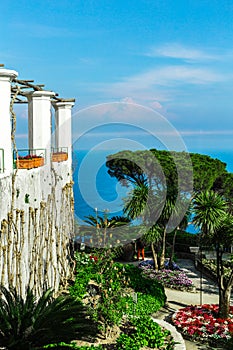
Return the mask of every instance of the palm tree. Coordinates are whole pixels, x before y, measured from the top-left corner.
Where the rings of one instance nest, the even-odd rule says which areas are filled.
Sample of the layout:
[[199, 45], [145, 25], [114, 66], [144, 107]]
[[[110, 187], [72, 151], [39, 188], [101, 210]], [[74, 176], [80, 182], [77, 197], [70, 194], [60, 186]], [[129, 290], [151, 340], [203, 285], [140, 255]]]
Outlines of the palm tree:
[[159, 267], [158, 264], [158, 245], [161, 240], [161, 236], [162, 232], [160, 226], [156, 224], [156, 219], [160, 210], [156, 204], [156, 198], [152, 190], [150, 190], [148, 185], [146, 181], [141, 181], [141, 183], [138, 183], [134, 190], [132, 191], [131, 196], [125, 200], [125, 205], [123, 211], [131, 220], [142, 217], [143, 221], [143, 227], [140, 228], [141, 233], [143, 233], [142, 238], [147, 244], [150, 244], [153, 256], [155, 270], [157, 271]]
[[143, 235], [142, 239], [145, 240], [146, 243], [150, 244], [153, 256], [154, 264], [154, 268], [156, 272], [157, 272], [159, 268], [158, 253], [158, 245], [161, 239], [162, 233], [161, 227], [158, 225], [154, 225]]
[[174, 231], [172, 243], [171, 251], [169, 259], [169, 268], [172, 269], [173, 267], [173, 262], [174, 258], [175, 250], [176, 237], [179, 230], [185, 231], [189, 223], [191, 216], [191, 202], [184, 216], [179, 225], [179, 226], [176, 227]]
[[217, 264], [217, 277], [219, 292], [219, 316], [226, 319], [229, 314], [231, 290], [233, 285], [233, 270], [229, 276], [224, 276], [223, 261], [222, 257], [223, 257], [224, 248], [233, 243], [233, 217], [228, 211], [228, 205], [223, 197], [213, 191], [205, 191], [196, 195], [193, 204], [194, 215], [193, 222], [197, 227], [201, 228], [203, 238], [207, 238], [210, 243], [214, 244], [216, 250]]
[[133, 220], [136, 218], [141, 217], [145, 219], [146, 216], [147, 220], [148, 222], [148, 217], [150, 217], [150, 213], [148, 213], [148, 205], [147, 208], [147, 212], [144, 212], [146, 206], [148, 201], [149, 190], [148, 186], [146, 182], [142, 182], [136, 186], [129, 197], [125, 199], [125, 204], [123, 210], [124, 214], [126, 214], [129, 218]]
[[203, 235], [207, 235], [212, 236], [217, 228], [220, 226], [223, 219], [226, 215], [226, 210], [228, 209], [226, 201], [220, 195], [215, 192], [211, 190], [209, 192], [208, 190], [203, 192], [198, 193], [194, 198], [193, 205], [193, 210], [195, 215], [193, 219], [193, 224], [201, 229]]
[[162, 244], [160, 260], [160, 268], [164, 268], [165, 260], [166, 239], [168, 230], [169, 229], [170, 231], [175, 230], [173, 244], [172, 248], [173, 252], [171, 254], [171, 262], [174, 254], [174, 248], [177, 229], [181, 228], [184, 229], [187, 227], [188, 222], [188, 218], [190, 214], [190, 208], [189, 210], [190, 203], [190, 199], [188, 199], [184, 196], [179, 195], [179, 198], [174, 195], [168, 194], [165, 201], [161, 214], [158, 220], [158, 223], [163, 230], [162, 239]]
[[[130, 197], [125, 202], [124, 213], [128, 215], [132, 219], [139, 217], [143, 218], [144, 223], [147, 228], [147, 233], [143, 236], [147, 242], [151, 244], [152, 251], [155, 262], [155, 269], [164, 267], [165, 259], [166, 240], [167, 230], [169, 229], [181, 221], [182, 225], [186, 222], [186, 212], [188, 207], [186, 198], [180, 198], [178, 201], [176, 195], [157, 189], [155, 194], [146, 181], [143, 181], [134, 189]], [[160, 260], [158, 257], [158, 245], [161, 241], [161, 249]], [[157, 253], [155, 247], [157, 245]], [[158, 266], [156, 262], [159, 260]]]
[[57, 343], [62, 341], [69, 342], [75, 338], [90, 334], [90, 331], [96, 334], [96, 328], [94, 323], [86, 317], [86, 310], [82, 304], [70, 296], [60, 296], [54, 299], [52, 290], [45, 291], [37, 302], [31, 290], [27, 289], [25, 298], [19, 295], [15, 288], [6, 289], [5, 287], [1, 286], [0, 290], [3, 296], [0, 300], [0, 345], [13, 350], [26, 350], [39, 348], [50, 343]]
[[176, 209], [175, 205], [175, 201], [174, 201], [170, 198], [166, 198], [166, 200], [160, 217], [158, 222], [163, 231], [162, 236], [162, 243], [160, 261], [160, 267], [161, 269], [164, 268], [165, 260], [166, 239], [166, 238], [169, 220], [172, 214]]
[[[92, 215], [86, 216], [87, 219], [83, 221], [96, 228], [96, 233], [98, 246], [101, 246], [101, 242], [104, 247], [105, 247], [107, 243], [107, 232], [110, 232], [109, 236], [111, 236], [111, 229], [123, 226], [127, 224], [131, 221], [129, 217], [119, 216], [114, 216], [110, 218], [109, 219], [105, 213], [104, 217], [103, 217], [99, 215], [94, 216]], [[100, 235], [101, 229], [103, 232], [103, 241]]]

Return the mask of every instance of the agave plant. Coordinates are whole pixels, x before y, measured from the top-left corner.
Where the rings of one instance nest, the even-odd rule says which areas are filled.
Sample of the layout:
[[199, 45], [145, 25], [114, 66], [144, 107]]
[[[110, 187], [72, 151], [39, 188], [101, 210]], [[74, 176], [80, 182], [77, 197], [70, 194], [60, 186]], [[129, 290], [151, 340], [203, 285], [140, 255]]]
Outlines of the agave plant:
[[82, 304], [69, 295], [53, 298], [53, 291], [50, 289], [44, 292], [42, 296], [37, 301], [31, 289], [27, 287], [26, 295], [23, 299], [17, 292], [15, 288], [7, 289], [1, 285], [2, 298], [0, 300], [0, 346], [4, 346], [8, 349], [26, 350], [33, 349], [41, 349], [41, 347], [50, 343], [55, 343], [63, 341], [69, 342], [72, 340], [77, 339], [84, 335], [95, 334], [96, 328], [93, 322], [87, 317], [86, 310]]

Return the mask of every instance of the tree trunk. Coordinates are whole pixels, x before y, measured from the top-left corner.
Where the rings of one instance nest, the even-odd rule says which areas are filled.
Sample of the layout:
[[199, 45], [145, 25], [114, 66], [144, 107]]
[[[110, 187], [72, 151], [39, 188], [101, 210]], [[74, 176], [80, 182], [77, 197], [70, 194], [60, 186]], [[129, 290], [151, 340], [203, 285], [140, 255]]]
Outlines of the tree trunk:
[[175, 244], [177, 232], [177, 228], [174, 233], [173, 239], [171, 252], [169, 262], [169, 268], [172, 269], [173, 269], [173, 260], [174, 258]]
[[160, 259], [160, 269], [163, 269], [164, 268], [165, 260], [165, 256], [166, 240], [166, 225], [163, 232], [162, 247]]
[[230, 302], [231, 292], [232, 286], [220, 290], [221, 300], [221, 304], [219, 304], [219, 314], [218, 316], [223, 319], [228, 318], [230, 309]]
[[226, 279], [224, 281], [224, 271], [223, 267], [222, 254], [223, 254], [220, 250], [218, 244], [217, 246], [217, 252], [216, 250], [217, 256], [217, 276], [218, 280], [219, 296], [219, 315], [217, 315], [221, 318], [228, 318], [230, 310], [230, 304], [231, 292], [233, 284], [233, 271], [232, 269], [230, 276]]
[[151, 247], [153, 256], [154, 264], [154, 269], [157, 273], [158, 271], [158, 258], [157, 254], [155, 250], [154, 244], [152, 243], [151, 242]]

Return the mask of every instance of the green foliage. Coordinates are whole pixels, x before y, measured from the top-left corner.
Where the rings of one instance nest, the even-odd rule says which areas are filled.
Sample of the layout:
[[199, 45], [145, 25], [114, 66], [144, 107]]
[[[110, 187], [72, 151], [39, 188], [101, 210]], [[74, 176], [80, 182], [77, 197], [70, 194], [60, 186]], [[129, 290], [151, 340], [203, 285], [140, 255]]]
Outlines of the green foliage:
[[215, 181], [212, 189], [216, 192], [220, 193], [220, 194], [224, 195], [224, 198], [231, 202], [232, 202], [233, 194], [233, 173], [229, 173], [225, 172], [220, 176]]
[[130, 223], [130, 219], [129, 217], [119, 216], [114, 216], [110, 218], [107, 217], [107, 213], [105, 213], [103, 217], [99, 215], [98, 216], [96, 212], [96, 216], [91, 215], [87, 216], [85, 222], [92, 226], [92, 241], [94, 240], [95, 241], [91, 243], [98, 247], [105, 247], [103, 248], [109, 247], [114, 245], [114, 247], [119, 240], [119, 239], [115, 233], [117, 229], [117, 231], [122, 231], [117, 228], [122, 227], [123, 232], [124, 230], [123, 226], [128, 226], [126, 225]]
[[[177, 230], [176, 238], [175, 243], [176, 251], [181, 252], [185, 252], [190, 253], [190, 246], [198, 246], [199, 244], [199, 234], [193, 234], [183, 231]], [[172, 245], [175, 232], [173, 230], [172, 232], [167, 234], [167, 242], [170, 244], [168, 245]]]
[[25, 203], [28, 204], [29, 203], [29, 199], [30, 195], [29, 194], [25, 194]]
[[97, 250], [92, 254], [95, 258], [95, 262], [91, 260], [89, 254], [89, 261], [86, 254], [82, 253], [77, 253], [77, 273], [75, 283], [70, 289], [70, 293], [79, 300], [82, 300], [83, 296], [87, 294], [87, 289], [89, 281], [91, 280], [97, 283], [99, 287], [98, 293], [99, 297], [90, 307], [90, 309], [93, 319], [101, 325], [103, 332], [106, 332], [109, 327], [120, 322], [125, 308], [121, 301], [122, 290], [129, 282], [129, 277], [124, 274], [124, 264], [114, 263], [111, 251], [107, 249], [100, 249], [102, 250]]
[[214, 189], [213, 188], [218, 178], [222, 176], [222, 175], [226, 173], [226, 164], [218, 159], [214, 159], [207, 155], [203, 155], [195, 153], [190, 153], [192, 164], [194, 179], [194, 191], [197, 192]]
[[142, 271], [136, 267], [130, 264], [126, 264], [125, 266], [125, 270], [126, 276], [130, 276], [129, 286], [131, 287], [137, 292], [148, 294], [156, 298], [160, 305], [160, 307], [164, 305], [166, 300], [166, 295], [164, 289], [164, 287], [158, 282], [154, 280], [151, 280], [142, 276]]
[[74, 285], [70, 287], [70, 294], [76, 298], [78, 299], [82, 299], [85, 294], [86, 295], [88, 282], [93, 278], [95, 278], [95, 276], [98, 270], [95, 259], [93, 259], [98, 257], [95, 253], [91, 254], [89, 254], [82, 252], [76, 252], [75, 258], [76, 264], [76, 277]]
[[47, 345], [42, 348], [45, 349], [50, 349], [52, 348], [56, 350], [76, 349], [79, 350], [101, 350], [103, 349], [101, 345], [95, 346], [94, 345], [88, 346], [79, 346], [74, 342], [69, 343], [59, 342], [61, 343], [56, 343]]
[[148, 184], [143, 183], [141, 184], [136, 186], [131, 195], [129, 198], [126, 198], [125, 203], [123, 210], [124, 213], [128, 215], [131, 219], [134, 219], [140, 216], [151, 215], [148, 213], [144, 213], [145, 208], [148, 201], [149, 189], [147, 185]]
[[130, 219], [126, 217], [122, 216], [114, 216], [109, 219], [110, 218], [99, 216], [98, 214], [95, 218], [93, 215], [88, 215], [90, 216], [86, 216], [87, 219], [83, 221], [85, 222], [92, 226], [100, 228], [110, 228], [115, 227], [122, 226], [130, 222]]
[[96, 266], [98, 272], [93, 278], [98, 284], [100, 286], [99, 291], [100, 298], [94, 311], [95, 319], [101, 322], [103, 326], [103, 330], [105, 331], [114, 324], [118, 324], [121, 320], [124, 310], [121, 301], [122, 290], [129, 282], [129, 278], [126, 277], [124, 273], [124, 266], [118, 263], [114, 263], [108, 251], [102, 252], [101, 256], [97, 259]]
[[169, 331], [163, 329], [156, 323], [151, 319], [147, 317], [136, 317], [131, 319], [131, 323], [135, 330], [129, 334], [121, 334], [117, 340], [117, 348], [119, 349], [132, 350], [130, 349], [138, 350], [142, 347], [156, 348], [170, 350], [174, 348], [174, 343], [173, 339], [167, 340], [170, 333]]
[[193, 223], [198, 227], [200, 227], [204, 235], [213, 235], [215, 231], [219, 228], [223, 220], [226, 216], [227, 204], [223, 197], [213, 191], [204, 191], [199, 193], [195, 196], [193, 206], [193, 210], [195, 215], [193, 219]]
[[117, 344], [117, 349], [128, 350], [140, 350], [140, 344], [135, 343], [135, 339], [126, 334], [122, 333], [121, 333], [116, 342]]
[[[147, 317], [141, 317], [138, 319], [133, 319], [133, 323], [135, 326], [137, 330], [137, 334], [135, 338], [135, 340], [141, 343], [141, 346], [147, 346], [151, 348], [162, 348], [165, 344], [165, 340], [170, 333], [168, 330], [164, 330], [155, 322], [151, 319]], [[165, 347], [166, 350], [169, 347]], [[167, 345], [170, 347], [171, 344]]]
[[0, 299], [0, 345], [12, 349], [22, 350], [30, 349], [34, 347], [42, 346], [52, 342], [66, 341], [70, 341], [76, 337], [86, 334], [90, 334], [91, 329], [95, 335], [95, 330], [94, 323], [86, 318], [86, 311], [84, 307], [70, 296], [60, 296], [55, 299], [52, 296], [52, 290], [46, 290], [37, 302], [31, 290], [27, 288], [25, 299], [18, 295], [16, 289], [7, 290], [5, 287], [1, 287], [1, 291], [4, 297]]
[[151, 281], [143, 277], [140, 270], [136, 267], [130, 264], [123, 264], [113, 261], [109, 250], [101, 250], [94, 253], [96, 260], [92, 261], [89, 255], [82, 253], [77, 253], [77, 274], [75, 283], [71, 290], [72, 295], [81, 300], [82, 297], [87, 294], [88, 281], [92, 280], [98, 284], [98, 299], [91, 306], [92, 316], [101, 326], [104, 333], [114, 324], [119, 324], [124, 314], [132, 315], [135, 314], [133, 301], [131, 296], [123, 297], [125, 287], [132, 287], [138, 294], [138, 302], [136, 306], [136, 315], [148, 315], [157, 311], [165, 302], [166, 298], [163, 286], [156, 281]]
[[137, 303], [134, 302], [132, 296], [128, 296], [123, 298], [122, 301], [122, 305], [123, 303], [126, 307], [126, 311], [127, 315], [132, 316], [149, 316], [157, 311], [161, 308], [161, 305], [159, 301], [153, 296], [149, 294], [137, 293]]
[[203, 191], [195, 196], [193, 208], [194, 212], [193, 223], [201, 228], [203, 238], [205, 239], [205, 244], [209, 242], [209, 246], [214, 245], [216, 252], [217, 278], [219, 290], [219, 317], [224, 318], [228, 317], [230, 306], [230, 295], [233, 284], [233, 271], [231, 268], [230, 274], [226, 275], [224, 270], [223, 257], [224, 248], [229, 247], [233, 241], [233, 217], [231, 213], [232, 209], [230, 204], [226, 201], [224, 197], [212, 191]]
[[209, 156], [194, 153], [178, 152], [152, 149], [149, 151], [124, 151], [108, 156], [106, 164], [109, 169], [108, 172], [111, 176], [115, 177], [125, 185], [128, 181], [135, 185], [139, 185], [146, 182], [149, 177], [151, 177], [153, 181], [158, 183], [163, 186], [167, 186], [168, 192], [177, 193], [178, 179], [179, 178], [179, 185], [182, 192], [190, 191], [189, 188], [193, 177], [194, 183], [193, 187], [195, 191], [209, 190], [213, 187], [219, 177], [226, 173], [226, 164], [217, 159], [214, 159]]

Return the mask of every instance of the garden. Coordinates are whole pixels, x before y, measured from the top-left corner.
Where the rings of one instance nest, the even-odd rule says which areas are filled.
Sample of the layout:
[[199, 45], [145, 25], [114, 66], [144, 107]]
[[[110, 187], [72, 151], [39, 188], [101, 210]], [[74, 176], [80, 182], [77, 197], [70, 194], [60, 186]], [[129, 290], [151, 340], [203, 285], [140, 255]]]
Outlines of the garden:
[[74, 342], [81, 345], [80, 349], [92, 349], [92, 346], [99, 344], [97, 349], [119, 349], [138, 350], [144, 347], [158, 349], [174, 349], [174, 341], [170, 334], [170, 332], [162, 328], [150, 318], [150, 315], [158, 311], [166, 302], [166, 297], [163, 286], [155, 280], [153, 281], [142, 275], [142, 271], [132, 264], [123, 264], [115, 261], [109, 250], [102, 250], [101, 253], [97, 251], [93, 254], [77, 253], [77, 274], [74, 284], [70, 289], [70, 293], [78, 300], [82, 301], [87, 307], [91, 316], [98, 324], [98, 333], [97, 338], [91, 340], [95, 344], [91, 344], [84, 339]]
[[187, 275], [180, 269], [178, 265], [173, 262], [173, 267], [171, 270], [167, 263], [165, 263], [165, 268], [157, 271], [154, 270], [153, 265], [153, 260], [142, 261], [138, 266], [142, 271], [142, 275], [149, 279], [156, 280], [161, 283], [164, 287], [169, 288], [175, 289], [183, 291], [187, 291], [191, 292], [195, 291], [195, 287], [191, 279], [187, 277]]
[[[138, 266], [127, 263], [117, 262], [112, 249], [96, 249], [90, 253], [80, 252], [75, 252], [76, 270], [75, 278], [70, 283], [69, 289], [64, 291], [55, 299], [51, 290], [46, 291], [37, 302], [29, 288], [24, 301], [13, 289], [9, 291], [2, 287], [4, 299], [0, 299], [0, 346], [4, 349], [30, 349], [34, 350], [45, 349], [61, 349], [99, 350], [103, 349], [114, 350], [130, 350], [153, 349], [174, 350], [175, 342], [170, 332], [159, 325], [150, 317], [166, 304], [165, 286], [182, 290], [189, 290], [192, 283], [176, 264], [176, 270], [163, 270], [155, 272], [152, 265], [142, 261]], [[222, 346], [222, 349], [231, 349], [232, 345], [233, 321], [233, 307], [231, 307], [229, 317], [224, 319], [220, 318], [218, 305], [206, 305], [191, 305], [178, 310], [172, 315], [171, 322], [185, 338], [195, 341]]]
[[[125, 216], [108, 218], [106, 212], [104, 217], [90, 215], [86, 221], [92, 228], [97, 240], [96, 244], [90, 241], [92, 247], [99, 247], [86, 252], [76, 252], [73, 257], [75, 262], [75, 276], [69, 283], [69, 288], [62, 291], [58, 297], [54, 297], [52, 291], [47, 289], [37, 301], [29, 288], [24, 299], [14, 289], [8, 290], [2, 288], [3, 297], [0, 301], [0, 346], [6, 349], [28, 349], [35, 350], [51, 348], [60, 349], [71, 348], [85, 350], [95, 349], [120, 350], [139, 350], [150, 349], [173, 350], [176, 345], [170, 333], [152, 320], [151, 316], [164, 306], [166, 302], [165, 288], [171, 288], [189, 292], [194, 290], [193, 282], [174, 263], [174, 251], [177, 232], [182, 230], [182, 240], [180, 244], [184, 244], [184, 232], [191, 218], [192, 224], [200, 230], [199, 243], [205, 244], [216, 251], [216, 278], [219, 289], [219, 305], [190, 305], [175, 312], [172, 316], [172, 322], [183, 335], [194, 341], [203, 341], [207, 347], [214, 342], [214, 349], [219, 345], [224, 349], [233, 349], [232, 337], [233, 329], [232, 325], [233, 315], [230, 305], [230, 297], [233, 284], [233, 265], [231, 259], [226, 271], [223, 259], [223, 252], [233, 244], [232, 188], [228, 185], [233, 183], [231, 174], [225, 173], [225, 165], [217, 160], [210, 159], [199, 155], [191, 154], [194, 179], [194, 194], [186, 193], [187, 187], [185, 181], [178, 194], [177, 182], [176, 161], [186, 170], [186, 180], [189, 179], [189, 164], [183, 152], [171, 153], [164, 151], [151, 150], [154, 155], [160, 162], [166, 175], [166, 182], [157, 170], [157, 162], [151, 164], [151, 154], [141, 151], [135, 152], [135, 162], [131, 161], [127, 150], [119, 157], [108, 158], [109, 174], [121, 181], [133, 184], [134, 188], [125, 202], [123, 212]], [[126, 238], [129, 242], [136, 231], [151, 249], [153, 259], [151, 264], [140, 263], [139, 267], [115, 261], [117, 251], [113, 248]], [[179, 227], [175, 227], [170, 245], [169, 264], [166, 264], [169, 231], [179, 220]], [[143, 217], [144, 223], [138, 227], [126, 225], [139, 216]], [[138, 158], [148, 171], [144, 174], [138, 165]], [[161, 214], [156, 223], [151, 219], [156, 217], [158, 210]], [[168, 194], [164, 203], [163, 193]], [[163, 207], [161, 212], [161, 202], [163, 198]], [[193, 200], [190, 207], [190, 196]], [[206, 172], [211, 169], [211, 173]]]
[[169, 331], [162, 328], [149, 317], [160, 309], [166, 302], [166, 297], [163, 286], [155, 280], [151, 280], [143, 276], [141, 270], [131, 264], [124, 264], [114, 261], [114, 256], [110, 249], [100, 249], [88, 254], [84, 252], [76, 252], [76, 273], [75, 278], [68, 289], [55, 298], [52, 291], [47, 289], [37, 301], [30, 288], [27, 291], [25, 299], [18, 295], [15, 289], [8, 290], [2, 287], [1, 291], [4, 296], [0, 301], [0, 347], [4, 349], [31, 349], [35, 350], [52, 348], [57, 349], [64, 349], [71, 348], [83, 350], [117, 349], [136, 350], [145, 348], [150, 349], [163, 349], [170, 350], [174, 349], [174, 341]]
[[228, 318], [223, 319], [218, 316], [219, 309], [218, 305], [210, 304], [204, 304], [202, 305], [192, 306], [188, 306], [184, 308], [180, 309], [173, 314], [172, 319], [175, 326], [180, 330], [183, 335], [192, 340], [202, 341], [215, 341], [220, 340], [220, 342], [225, 340], [226, 342], [231, 340], [231, 335], [233, 331], [233, 307], [230, 308], [230, 313]]

